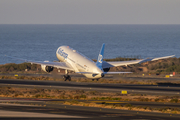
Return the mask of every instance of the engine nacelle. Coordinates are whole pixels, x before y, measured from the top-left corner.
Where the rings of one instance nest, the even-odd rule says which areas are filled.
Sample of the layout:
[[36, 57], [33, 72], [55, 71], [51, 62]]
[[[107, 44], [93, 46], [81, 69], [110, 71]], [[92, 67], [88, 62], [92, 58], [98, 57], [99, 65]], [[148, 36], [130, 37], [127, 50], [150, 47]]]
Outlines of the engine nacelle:
[[107, 72], [111, 69], [109, 68], [104, 68], [103, 71], [105, 72]]
[[49, 72], [53, 71], [54, 67], [51, 66], [41, 65], [42, 70], [49, 73]]

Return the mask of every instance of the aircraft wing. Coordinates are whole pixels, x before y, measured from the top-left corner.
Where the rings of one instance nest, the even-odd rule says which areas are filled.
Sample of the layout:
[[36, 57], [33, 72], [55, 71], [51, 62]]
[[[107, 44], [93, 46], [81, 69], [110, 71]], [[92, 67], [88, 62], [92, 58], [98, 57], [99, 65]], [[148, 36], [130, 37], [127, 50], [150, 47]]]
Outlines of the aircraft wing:
[[64, 62], [50, 62], [36, 61], [34, 62], [30, 61], [25, 61], [27, 62], [35, 64], [45, 65], [54, 67], [64, 69], [70, 70], [74, 71], [74, 70], [68, 63]]
[[121, 61], [107, 62], [103, 61], [102, 66], [103, 69], [106, 68], [120, 66], [134, 64], [140, 63], [139, 64], [144, 62], [151, 61], [155, 61], [156, 60], [169, 58], [174, 56], [176, 55], [172, 55], [170, 56], [161, 57], [155, 58], [150, 58], [138, 60], [125, 61]]
[[8, 56], [6, 57], [8, 57], [19, 60], [30, 63], [34, 64], [45, 65], [54, 67], [64, 69], [70, 70], [74, 71], [74, 69], [70, 66], [72, 65], [67, 64], [69, 63], [63, 62], [56, 62], [42, 61], [33, 61], [19, 58]]

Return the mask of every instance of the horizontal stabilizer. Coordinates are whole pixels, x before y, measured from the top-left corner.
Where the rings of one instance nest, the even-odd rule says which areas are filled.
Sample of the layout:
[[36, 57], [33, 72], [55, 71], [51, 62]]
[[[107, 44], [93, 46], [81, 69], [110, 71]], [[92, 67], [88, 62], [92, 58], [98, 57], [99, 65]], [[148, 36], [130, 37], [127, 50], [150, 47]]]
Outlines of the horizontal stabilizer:
[[77, 72], [75, 73], [82, 74], [101, 74], [99, 73], [87, 72]]
[[121, 74], [130, 73], [134, 73], [132, 72], [109, 72], [99, 73], [87, 72], [77, 72], [75, 73], [82, 74]]
[[119, 74], [130, 73], [134, 73], [132, 72], [104, 72], [104, 74]]

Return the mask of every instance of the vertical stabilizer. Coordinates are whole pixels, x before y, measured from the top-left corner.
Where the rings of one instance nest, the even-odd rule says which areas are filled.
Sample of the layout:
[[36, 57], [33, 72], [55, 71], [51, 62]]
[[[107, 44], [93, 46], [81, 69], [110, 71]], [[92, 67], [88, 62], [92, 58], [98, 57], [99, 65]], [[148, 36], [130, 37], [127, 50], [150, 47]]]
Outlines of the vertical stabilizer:
[[104, 50], [105, 44], [103, 43], [98, 57], [96, 64], [100, 69], [102, 69], [102, 65], [104, 54]]

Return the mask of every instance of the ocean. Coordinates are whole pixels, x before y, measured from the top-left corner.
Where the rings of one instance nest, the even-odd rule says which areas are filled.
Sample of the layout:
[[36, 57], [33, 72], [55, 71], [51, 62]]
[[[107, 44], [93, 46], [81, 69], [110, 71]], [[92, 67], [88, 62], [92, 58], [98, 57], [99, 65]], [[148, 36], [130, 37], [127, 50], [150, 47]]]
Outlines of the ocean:
[[39, 61], [43, 61], [47, 60], [52, 61], [57, 60], [55, 53], [58, 47], [63, 45], [67, 45], [75, 49], [88, 57], [92, 59], [97, 59], [102, 43], [105, 43], [105, 49], [104, 58], [129, 57], [138, 57], [142, 58], [153, 57], [159, 57], [163, 56], [174, 55], [178, 58], [180, 57], [180, 25], [0, 25], [0, 64], [13, 63], [21, 63], [22, 61], [17, 60], [5, 57], [5, 55], [12, 56], [25, 59]]

